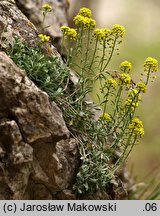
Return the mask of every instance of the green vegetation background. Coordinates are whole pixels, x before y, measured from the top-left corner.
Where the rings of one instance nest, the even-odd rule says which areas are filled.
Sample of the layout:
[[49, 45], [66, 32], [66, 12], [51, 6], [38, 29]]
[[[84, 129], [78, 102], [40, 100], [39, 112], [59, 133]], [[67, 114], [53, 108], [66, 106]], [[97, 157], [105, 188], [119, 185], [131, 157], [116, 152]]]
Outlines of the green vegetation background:
[[[94, 19], [96, 19], [98, 27], [110, 27], [114, 24], [121, 24], [126, 28], [126, 32], [123, 43], [121, 47], [119, 56], [115, 56], [114, 60], [110, 66], [113, 69], [117, 69], [119, 65], [122, 61], [127, 60], [133, 64], [132, 76], [136, 82], [140, 76], [140, 74], [143, 70], [143, 61], [149, 56], [156, 58], [160, 63], [160, 16], [159, 12], [160, 8], [160, 2], [157, 0], [114, 0], [116, 1], [108, 0], [84, 0], [80, 1], [76, 0], [70, 0], [70, 8], [69, 15], [71, 20], [75, 14], [76, 14], [80, 7], [88, 7], [92, 10]], [[135, 148], [129, 157], [127, 165], [130, 171], [133, 172], [133, 176], [137, 177], [138, 181], [146, 180], [146, 175], [150, 174], [148, 180], [156, 177], [157, 184], [160, 180], [160, 163], [160, 75], [158, 71], [157, 78], [149, 87], [147, 93], [143, 96], [141, 105], [138, 111], [138, 114], [143, 121], [145, 130], [145, 136]], [[96, 92], [98, 87], [94, 86], [93, 92]], [[156, 170], [152, 174], [150, 173], [156, 166]], [[94, 100], [97, 96], [93, 93]]]

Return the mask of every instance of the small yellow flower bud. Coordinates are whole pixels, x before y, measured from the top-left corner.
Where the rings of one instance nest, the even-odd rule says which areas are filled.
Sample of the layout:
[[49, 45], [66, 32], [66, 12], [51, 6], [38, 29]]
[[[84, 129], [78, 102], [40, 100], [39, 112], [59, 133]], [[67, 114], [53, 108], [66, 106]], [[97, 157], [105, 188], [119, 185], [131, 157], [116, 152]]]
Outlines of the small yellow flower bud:
[[136, 98], [140, 101], [141, 100], [141, 96], [138, 90], [136, 89], [130, 89], [128, 92], [128, 98], [132, 99], [136, 99]]
[[111, 118], [109, 114], [107, 113], [103, 113], [99, 115], [99, 119], [102, 119], [107, 121], [111, 121]]
[[86, 17], [83, 16], [78, 14], [74, 19], [75, 25], [79, 26], [83, 26], [85, 28], [83, 29], [91, 28], [89, 29], [94, 29], [96, 25], [96, 21], [93, 19]]
[[42, 6], [42, 10], [43, 9], [49, 12], [53, 9], [52, 8], [49, 4], [43, 4]]
[[40, 41], [46, 42], [44, 41], [49, 41], [50, 40], [50, 36], [45, 35], [43, 34], [39, 34], [38, 37], [42, 40]]
[[131, 78], [129, 74], [123, 73], [121, 75], [120, 73], [119, 79], [119, 83], [123, 85], [123, 84], [126, 85], [130, 84], [131, 80]]
[[125, 29], [122, 25], [116, 24], [114, 26], [113, 24], [112, 30], [112, 34], [118, 38], [119, 37], [123, 37], [125, 33]]
[[76, 29], [68, 27], [69, 26], [62, 26], [61, 29], [63, 32], [65, 37], [67, 37], [72, 40], [75, 40], [77, 36], [77, 34]]
[[151, 70], [153, 72], [157, 72], [158, 70], [158, 62], [155, 58], [149, 57], [145, 60], [144, 65], [144, 70], [146, 71], [147, 70]]
[[110, 85], [112, 87], [116, 89], [117, 85], [117, 82], [113, 79], [109, 79], [105, 81], [107, 82], [106, 83]]
[[123, 61], [120, 65], [120, 70], [124, 72], [129, 73], [132, 67], [132, 64], [131, 63], [127, 61]]
[[91, 18], [92, 14], [91, 15], [91, 10], [87, 8], [84, 7], [80, 9], [78, 13], [78, 15], [80, 15], [86, 17]]
[[93, 37], [99, 40], [100, 41], [105, 39], [109, 37], [111, 33], [111, 30], [107, 28], [101, 28], [103, 29], [97, 28], [96, 28], [93, 33]]
[[142, 92], [145, 93], [147, 89], [147, 87], [143, 82], [139, 82], [136, 84], [136, 88], [140, 91], [138, 92]]
[[134, 118], [134, 120], [133, 118], [131, 122], [128, 127], [128, 128], [130, 132], [137, 136], [138, 134], [141, 138], [144, 134], [144, 130], [142, 121], [139, 120], [139, 118]]

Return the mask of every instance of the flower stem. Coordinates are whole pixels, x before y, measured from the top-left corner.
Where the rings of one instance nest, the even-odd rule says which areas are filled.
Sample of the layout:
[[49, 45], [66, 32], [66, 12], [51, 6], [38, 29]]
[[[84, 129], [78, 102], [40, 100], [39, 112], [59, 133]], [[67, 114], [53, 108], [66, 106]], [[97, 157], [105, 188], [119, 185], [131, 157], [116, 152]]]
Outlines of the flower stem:
[[113, 42], [113, 46], [109, 57], [103, 69], [103, 72], [105, 70], [109, 63], [113, 55], [113, 54], [115, 47], [117, 38], [115, 37]]

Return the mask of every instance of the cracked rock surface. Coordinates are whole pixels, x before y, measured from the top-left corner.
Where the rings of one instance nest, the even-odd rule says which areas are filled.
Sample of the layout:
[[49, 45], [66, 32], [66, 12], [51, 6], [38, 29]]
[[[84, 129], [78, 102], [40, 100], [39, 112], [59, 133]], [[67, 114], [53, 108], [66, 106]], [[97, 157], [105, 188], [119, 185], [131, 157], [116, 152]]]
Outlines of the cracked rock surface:
[[[28, 78], [23, 71], [18, 68], [13, 62], [4, 52], [0, 52], [0, 186], [0, 198], [3, 199], [48, 199], [53, 196], [51, 195], [68, 188], [72, 182], [76, 173], [78, 166], [78, 150], [76, 141], [72, 138], [69, 138], [70, 135], [63, 119], [61, 111], [54, 102], [50, 102], [48, 95], [42, 91], [31, 81]], [[29, 185], [34, 185], [34, 193]]]

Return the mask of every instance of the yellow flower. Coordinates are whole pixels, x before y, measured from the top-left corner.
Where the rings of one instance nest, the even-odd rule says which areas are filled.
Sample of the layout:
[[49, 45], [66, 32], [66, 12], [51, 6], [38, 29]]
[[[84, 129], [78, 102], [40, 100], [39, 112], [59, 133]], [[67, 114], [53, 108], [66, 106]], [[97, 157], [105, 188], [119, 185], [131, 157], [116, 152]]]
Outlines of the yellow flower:
[[103, 40], [109, 37], [111, 33], [111, 30], [107, 28], [101, 28], [103, 29], [97, 28], [96, 28], [93, 33], [93, 37], [99, 40]]
[[135, 100], [136, 98], [139, 102], [141, 100], [141, 96], [138, 90], [134, 89], [130, 89], [128, 92], [128, 98]]
[[137, 106], [138, 108], [139, 102], [135, 102], [131, 99], [127, 99], [125, 103], [125, 105], [127, 108], [128, 110], [128, 108], [131, 109], [131, 110], [133, 113], [136, 108]]
[[109, 114], [107, 113], [103, 113], [99, 115], [99, 119], [102, 119], [107, 121], [111, 121], [111, 118]]
[[53, 9], [52, 8], [49, 4], [43, 4], [42, 7], [43, 9], [49, 12]]
[[132, 133], [137, 136], [138, 134], [141, 138], [144, 134], [144, 130], [142, 121], [139, 120], [139, 118], [134, 118], [134, 120], [133, 118], [131, 122], [128, 127], [128, 128], [130, 131]]
[[102, 40], [104, 37], [104, 31], [103, 33], [102, 29], [98, 28], [96, 28], [93, 33], [93, 37], [97, 39]]
[[117, 85], [117, 82], [113, 79], [109, 79], [105, 81], [107, 82], [106, 83], [110, 85], [112, 87], [116, 89]]
[[126, 85], [130, 84], [131, 80], [131, 78], [129, 74], [123, 73], [119, 75], [119, 80], [120, 84], [121, 84], [124, 85], [122, 84]]
[[76, 39], [77, 35], [76, 29], [68, 27], [69, 26], [62, 26], [61, 29], [64, 33], [64, 36], [67, 37], [72, 40]]
[[68, 31], [69, 27], [67, 26], [61, 26], [61, 30], [64, 32]]
[[142, 92], [145, 93], [147, 89], [146, 83], [145, 85], [143, 82], [139, 82], [136, 84], [136, 88], [140, 91], [138, 92]]
[[150, 70], [153, 72], [157, 72], [158, 70], [158, 62], [155, 58], [149, 57], [145, 60], [144, 65], [144, 69], [145, 71]]
[[50, 36], [45, 35], [43, 34], [39, 34], [38, 37], [42, 40], [40, 41], [46, 42], [44, 41], [49, 41], [50, 40]]
[[105, 37], [106, 38], [110, 36], [111, 34], [111, 30], [108, 28], [104, 28], [103, 30]]
[[96, 25], [96, 21], [94, 19], [82, 16], [83, 15], [76, 15], [76, 17], [74, 19], [75, 25], [79, 26], [82, 27], [80, 26], [84, 27], [85, 30], [87, 28], [94, 29]]
[[141, 101], [141, 96], [138, 90], [136, 89], [132, 89], [128, 91], [128, 95], [127, 95], [128, 97], [126, 101], [125, 100], [125, 105], [127, 108], [128, 109], [129, 109], [133, 112], [136, 108], [137, 107], [138, 107], [140, 99]]
[[112, 34], [118, 38], [119, 37], [123, 37], [125, 32], [125, 29], [122, 25], [116, 24], [114, 26], [113, 24], [112, 30]]
[[84, 7], [80, 9], [78, 13], [78, 15], [80, 15], [86, 17], [91, 18], [92, 14], [91, 15], [91, 10], [87, 8]]
[[131, 63], [127, 61], [123, 61], [120, 65], [120, 69], [121, 71], [129, 73], [132, 67], [132, 64]]

